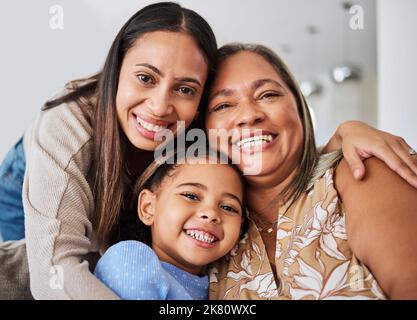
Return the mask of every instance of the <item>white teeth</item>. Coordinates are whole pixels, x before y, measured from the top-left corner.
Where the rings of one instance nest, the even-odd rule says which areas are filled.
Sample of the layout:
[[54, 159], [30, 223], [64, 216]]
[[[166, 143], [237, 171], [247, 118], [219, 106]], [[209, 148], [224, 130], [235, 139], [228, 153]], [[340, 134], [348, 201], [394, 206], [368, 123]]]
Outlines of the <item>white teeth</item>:
[[216, 238], [213, 236], [203, 231], [195, 230], [186, 230], [186, 234], [200, 241], [208, 243], [212, 243], [216, 241]]
[[143, 127], [147, 130], [150, 131], [155, 132], [159, 132], [167, 128], [166, 126], [162, 126], [154, 125], [145, 121], [142, 119], [138, 117], [136, 117], [137, 122]]
[[241, 140], [236, 143], [237, 147], [242, 149], [243, 148], [248, 148], [261, 145], [267, 143], [271, 142], [273, 140], [273, 136], [271, 135], [257, 135], [259, 136], [255, 136], [248, 138], [246, 138]]

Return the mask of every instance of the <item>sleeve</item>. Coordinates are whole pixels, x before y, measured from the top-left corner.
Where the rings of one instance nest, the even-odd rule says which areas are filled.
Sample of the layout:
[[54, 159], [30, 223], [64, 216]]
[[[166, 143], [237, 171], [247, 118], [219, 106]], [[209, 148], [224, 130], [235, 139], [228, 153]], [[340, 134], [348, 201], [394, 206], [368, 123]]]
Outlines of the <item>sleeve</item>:
[[137, 241], [123, 241], [114, 245], [108, 249], [99, 261], [95, 270], [95, 275], [121, 298], [129, 300], [165, 300], [167, 296], [169, 288], [169, 284], [159, 261], [155, 253], [146, 245]]
[[117, 299], [118, 297], [95, 277], [89, 270], [88, 262], [82, 258], [87, 254], [92, 246], [92, 225], [88, 218], [94, 207], [92, 192], [85, 177], [89, 168], [91, 150], [87, 147], [91, 141], [92, 130], [83, 116], [80, 108], [63, 105], [40, 113], [30, 130], [25, 135], [25, 139], [29, 143], [25, 146], [26, 158], [26, 169], [23, 188], [23, 199], [25, 215], [25, 228], [31, 292], [35, 299]]

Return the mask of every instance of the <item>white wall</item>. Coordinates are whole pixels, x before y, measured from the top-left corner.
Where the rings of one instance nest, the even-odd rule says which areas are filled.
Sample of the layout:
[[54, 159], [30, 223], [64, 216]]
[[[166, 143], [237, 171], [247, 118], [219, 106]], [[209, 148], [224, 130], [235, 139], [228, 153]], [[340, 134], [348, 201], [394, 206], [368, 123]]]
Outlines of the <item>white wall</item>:
[[[0, 58], [0, 162], [14, 143], [18, 140], [37, 114], [45, 101], [55, 94], [69, 80], [91, 74], [98, 70], [102, 64], [111, 39], [114, 35], [109, 32], [103, 33], [98, 24], [92, 19], [92, 15], [80, 1], [48, 0], [37, 1], [19, 0], [0, 1], [0, 37], [1, 41]], [[63, 30], [51, 30], [49, 23], [51, 16], [49, 12], [50, 7], [56, 3], [65, 7], [64, 17], [65, 26]]]
[[417, 149], [417, 101], [416, 97], [417, 91], [417, 43], [416, 39], [417, 35], [417, 0], [379, 0], [377, 4], [378, 58], [378, 93], [379, 106], [378, 111], [378, 125], [381, 129], [395, 133], [405, 138], [410, 145]]
[[315, 133], [317, 145], [325, 145], [336, 129], [342, 122], [349, 120], [359, 120], [364, 121], [372, 126], [376, 126], [377, 112], [377, 83], [375, 78], [375, 74], [363, 74], [361, 81], [349, 81], [339, 84], [334, 83], [330, 78], [329, 72], [315, 76], [323, 88], [322, 93], [307, 98], [308, 103], [314, 111], [316, 119]]

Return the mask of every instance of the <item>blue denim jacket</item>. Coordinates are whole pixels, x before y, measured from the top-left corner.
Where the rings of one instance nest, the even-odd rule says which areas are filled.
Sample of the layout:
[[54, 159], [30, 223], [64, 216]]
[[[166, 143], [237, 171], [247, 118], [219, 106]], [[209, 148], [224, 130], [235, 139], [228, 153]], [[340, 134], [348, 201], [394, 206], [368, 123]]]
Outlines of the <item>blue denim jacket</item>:
[[0, 166], [0, 241], [15, 240], [24, 238], [24, 214], [22, 198], [22, 188], [26, 162], [23, 147], [23, 139], [22, 137], [8, 153]]

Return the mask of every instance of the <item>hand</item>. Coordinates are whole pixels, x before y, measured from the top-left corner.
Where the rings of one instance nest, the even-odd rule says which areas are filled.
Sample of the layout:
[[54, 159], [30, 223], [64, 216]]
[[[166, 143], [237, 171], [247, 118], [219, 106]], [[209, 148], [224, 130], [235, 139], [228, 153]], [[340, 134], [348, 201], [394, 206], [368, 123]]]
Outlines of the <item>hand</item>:
[[341, 148], [345, 159], [349, 165], [355, 179], [360, 180], [365, 177], [365, 168], [363, 160], [374, 156], [385, 162], [387, 166], [403, 178], [411, 185], [417, 188], [417, 156], [410, 156], [409, 152], [410, 147], [403, 138], [379, 130], [359, 121], [349, 121], [341, 124], [338, 128], [335, 134], [326, 146], [325, 150]]

